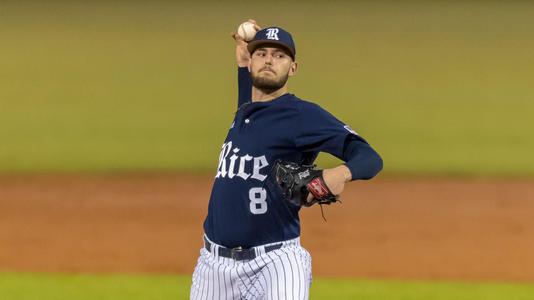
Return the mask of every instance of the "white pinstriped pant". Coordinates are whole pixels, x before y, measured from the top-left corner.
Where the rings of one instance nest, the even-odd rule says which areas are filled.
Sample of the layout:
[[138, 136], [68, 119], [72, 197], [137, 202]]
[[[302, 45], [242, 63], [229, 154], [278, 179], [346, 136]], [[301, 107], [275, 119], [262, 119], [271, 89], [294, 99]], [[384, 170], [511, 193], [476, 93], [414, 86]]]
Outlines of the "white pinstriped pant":
[[311, 257], [307, 250], [300, 246], [300, 240], [298, 238], [282, 242], [281, 248], [265, 253], [264, 247], [278, 243], [268, 244], [255, 247], [256, 259], [237, 261], [231, 258], [222, 257], [218, 256], [217, 245], [212, 243], [211, 252], [202, 247], [193, 275], [190, 300], [200, 300], [263, 299], [268, 300], [289, 299], [308, 299], [312, 279], [311, 272]]

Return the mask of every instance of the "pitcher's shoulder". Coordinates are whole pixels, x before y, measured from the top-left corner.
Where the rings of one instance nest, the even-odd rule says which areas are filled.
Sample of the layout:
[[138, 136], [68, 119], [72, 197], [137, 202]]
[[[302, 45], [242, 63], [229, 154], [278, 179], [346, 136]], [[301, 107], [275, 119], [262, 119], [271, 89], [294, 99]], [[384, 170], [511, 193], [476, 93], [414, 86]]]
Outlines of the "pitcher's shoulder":
[[310, 100], [306, 99], [299, 98], [295, 96], [294, 97], [294, 101], [292, 101], [292, 105], [298, 110], [300, 114], [322, 115], [331, 115], [331, 113], [330, 113], [320, 105]]
[[289, 101], [290, 104], [300, 109], [309, 110], [324, 110], [320, 105], [310, 100], [306, 99], [300, 98], [293, 94], [290, 94], [291, 99], [289, 99], [293, 101]]

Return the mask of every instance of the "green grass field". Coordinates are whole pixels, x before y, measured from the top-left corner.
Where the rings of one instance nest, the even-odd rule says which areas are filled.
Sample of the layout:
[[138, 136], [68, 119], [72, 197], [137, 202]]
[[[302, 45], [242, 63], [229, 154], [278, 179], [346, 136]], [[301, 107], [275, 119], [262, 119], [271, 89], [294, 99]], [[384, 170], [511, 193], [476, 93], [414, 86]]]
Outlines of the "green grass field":
[[[189, 299], [190, 277], [184, 276], [138, 275], [84, 275], [13, 273], [0, 273], [0, 298], [7, 300], [91, 300], [95, 299], [110, 300]], [[509, 300], [530, 300], [534, 295], [534, 285], [493, 283], [477, 283], [398, 281], [354, 280], [345, 279], [341, 280], [318, 278], [313, 281], [310, 299], [351, 299], [374, 300]]]
[[[179, 170], [192, 171], [214, 171], [219, 150], [232, 119], [236, 95], [233, 43], [228, 34], [243, 20], [253, 16], [263, 25], [277, 24], [290, 30], [296, 38], [300, 73], [291, 81], [291, 90], [303, 98], [318, 102], [367, 138], [385, 158], [385, 173], [515, 175], [534, 175], [534, 126], [530, 119], [534, 113], [534, 91], [531, 86], [534, 64], [534, 22], [531, 17], [534, 4], [526, 1], [500, 2], [496, 1], [450, 2], [433, 1], [327, 2], [271, 2], [260, 4], [210, 1], [201, 3], [120, 1], [116, 2], [24, 2], [0, 2], [0, 172], [86, 172]], [[332, 164], [333, 160], [325, 156], [321, 163]]]

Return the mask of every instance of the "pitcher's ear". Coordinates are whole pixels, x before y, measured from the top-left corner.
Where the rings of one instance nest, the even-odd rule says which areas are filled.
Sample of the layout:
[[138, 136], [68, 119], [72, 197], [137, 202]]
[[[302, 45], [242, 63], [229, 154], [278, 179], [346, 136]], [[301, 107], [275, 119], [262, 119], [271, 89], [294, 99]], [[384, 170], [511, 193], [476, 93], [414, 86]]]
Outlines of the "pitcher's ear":
[[291, 65], [289, 75], [292, 76], [296, 74], [298, 67], [298, 63], [295, 61], [291, 63]]

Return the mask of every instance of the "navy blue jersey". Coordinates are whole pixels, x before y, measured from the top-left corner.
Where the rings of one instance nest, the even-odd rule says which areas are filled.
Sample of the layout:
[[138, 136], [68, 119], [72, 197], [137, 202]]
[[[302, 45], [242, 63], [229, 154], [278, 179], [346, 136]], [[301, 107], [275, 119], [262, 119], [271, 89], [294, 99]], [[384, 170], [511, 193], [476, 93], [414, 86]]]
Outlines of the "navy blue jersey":
[[208, 214], [204, 224], [204, 230], [209, 239], [221, 245], [232, 248], [237, 247], [247, 248], [259, 245], [292, 239], [300, 235], [299, 207], [285, 200], [274, 180], [271, 167], [277, 159], [309, 164], [315, 160], [319, 152], [327, 152], [343, 160], [346, 140], [357, 140], [366, 145], [368, 144], [351, 129], [317, 104], [300, 99], [289, 93], [267, 102], [252, 102], [241, 99], [251, 94], [246, 91], [240, 93], [239, 107], [220, 152], [218, 167], [209, 203]]

